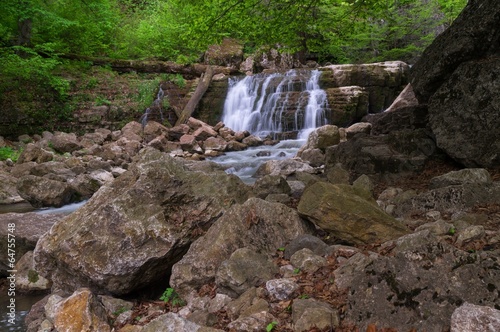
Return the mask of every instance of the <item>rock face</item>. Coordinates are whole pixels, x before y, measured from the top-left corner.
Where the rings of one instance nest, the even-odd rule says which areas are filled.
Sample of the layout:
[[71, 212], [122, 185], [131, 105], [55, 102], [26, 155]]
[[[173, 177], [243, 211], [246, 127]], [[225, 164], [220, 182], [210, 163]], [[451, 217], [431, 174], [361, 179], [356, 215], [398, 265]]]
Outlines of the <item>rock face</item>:
[[[468, 167], [496, 167], [500, 161], [500, 137], [497, 132], [500, 125], [500, 97], [498, 91], [500, 91], [500, 58], [492, 58], [479, 61], [462, 63], [429, 100], [429, 117], [431, 127], [436, 139], [437, 146], [442, 149], [455, 160]], [[500, 25], [500, 18], [497, 24]]]
[[286, 244], [299, 235], [312, 232], [311, 225], [300, 218], [297, 212], [279, 203], [272, 203], [256, 198], [251, 198], [242, 205], [234, 205], [218, 220], [214, 224], [205, 235], [193, 243], [186, 254], [178, 263], [173, 266], [170, 285], [184, 296], [198, 289], [205, 284], [213, 282], [220, 265], [232, 255], [237, 249], [246, 248], [268, 256], [276, 252], [277, 248]]
[[314, 223], [319, 227], [339, 239], [353, 243], [360, 244], [368, 244], [381, 243], [401, 236], [409, 232], [403, 225], [378, 208], [374, 202], [370, 202], [357, 195], [349, 186], [337, 185], [322, 182], [318, 182], [306, 188], [297, 208], [299, 213]]
[[498, 164], [499, 159], [500, 138], [496, 129], [500, 124], [498, 114], [500, 107], [500, 97], [498, 93], [500, 86], [500, 61], [498, 57], [500, 50], [500, 17], [498, 13], [498, 2], [493, 0], [470, 1], [451, 27], [436, 38], [413, 67], [411, 83], [417, 98], [421, 104], [429, 103], [430, 124], [438, 146], [457, 161], [468, 167], [492, 167]]
[[242, 203], [247, 197], [247, 189], [238, 178], [219, 172], [208, 174], [200, 172], [187, 172], [187, 167], [166, 154], [150, 148], [140, 151], [137, 161], [129, 166], [129, 171], [123, 174], [110, 184], [101, 188], [86, 205], [58, 223], [40, 239], [35, 250], [35, 260], [39, 273], [52, 280], [56, 289], [72, 291], [82, 286], [86, 286], [104, 293], [126, 294], [157, 281], [165, 281], [173, 264], [178, 261], [189, 245], [227, 209], [234, 203]]
[[320, 85], [323, 89], [354, 86], [363, 87], [368, 93], [369, 113], [378, 113], [389, 107], [406, 85], [408, 81], [409, 68], [407, 64], [398, 61], [357, 65], [347, 64], [349, 65], [333, 65], [319, 68], [323, 71], [320, 80]]
[[[365, 330], [372, 323], [376, 323], [379, 328], [392, 328], [399, 331], [408, 331], [414, 329], [425, 331], [442, 331], [450, 326], [450, 319], [454, 310], [465, 302], [476, 303], [492, 307], [500, 305], [498, 294], [500, 276], [497, 266], [497, 253], [467, 253], [437, 239], [427, 231], [422, 231], [401, 238], [395, 241], [395, 246], [390, 256], [365, 256], [361, 261], [357, 255], [349, 259], [341, 269], [345, 271], [352, 269], [348, 277], [344, 276], [342, 280], [349, 280], [344, 286], [350, 287], [348, 294], [349, 310], [347, 319], [354, 321], [361, 330]], [[456, 331], [468, 331], [466, 325]], [[485, 324], [479, 324], [481, 331], [485, 331]]]

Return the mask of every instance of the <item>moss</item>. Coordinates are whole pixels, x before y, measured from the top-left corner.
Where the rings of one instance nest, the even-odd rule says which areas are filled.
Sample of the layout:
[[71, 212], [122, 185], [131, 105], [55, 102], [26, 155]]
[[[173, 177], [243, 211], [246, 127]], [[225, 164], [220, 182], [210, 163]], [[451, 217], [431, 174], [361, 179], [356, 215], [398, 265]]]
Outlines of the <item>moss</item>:
[[39, 280], [39, 276], [37, 272], [34, 270], [30, 269], [28, 272], [28, 281], [31, 283], [35, 283]]

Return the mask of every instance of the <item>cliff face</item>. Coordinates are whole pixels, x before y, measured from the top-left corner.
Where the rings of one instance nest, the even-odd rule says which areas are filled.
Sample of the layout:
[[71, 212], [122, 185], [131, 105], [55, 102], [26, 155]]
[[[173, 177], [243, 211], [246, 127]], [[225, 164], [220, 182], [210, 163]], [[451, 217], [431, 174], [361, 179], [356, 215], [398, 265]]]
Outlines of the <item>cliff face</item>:
[[475, 0], [470, 2], [450, 28], [437, 37], [433, 43], [426, 49], [420, 59], [411, 70], [411, 82], [416, 96], [421, 104], [428, 104], [429, 112], [429, 122], [438, 147], [464, 166], [471, 167], [496, 167], [500, 159], [500, 137], [499, 133], [500, 123], [500, 45], [500, 3], [495, 0]]

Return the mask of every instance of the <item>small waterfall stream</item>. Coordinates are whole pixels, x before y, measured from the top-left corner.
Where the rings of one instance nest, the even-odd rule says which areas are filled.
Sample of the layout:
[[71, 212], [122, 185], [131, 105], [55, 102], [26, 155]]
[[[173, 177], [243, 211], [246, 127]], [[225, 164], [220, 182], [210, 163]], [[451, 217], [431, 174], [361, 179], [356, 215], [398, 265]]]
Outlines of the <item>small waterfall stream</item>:
[[317, 70], [290, 70], [285, 73], [259, 74], [241, 79], [235, 78], [230, 80], [230, 87], [225, 101], [222, 121], [230, 128], [236, 131], [246, 130], [253, 134], [261, 137], [270, 136], [274, 138], [285, 132], [294, 132], [296, 139], [284, 140], [274, 146], [263, 146], [251, 148], [244, 151], [230, 152], [212, 160], [228, 168], [226, 172], [239, 176], [245, 183], [250, 184], [255, 181], [254, 174], [261, 164], [269, 160], [292, 158], [305, 142], [310, 132], [316, 128], [328, 123], [328, 115], [330, 111], [327, 100], [326, 92], [319, 87], [319, 79], [321, 72]]
[[247, 130], [253, 134], [263, 137], [270, 135], [274, 138], [279, 134], [285, 132], [298, 132], [298, 138], [305, 139], [312, 130], [327, 123], [327, 115], [329, 111], [326, 92], [320, 88], [318, 83], [321, 72], [317, 70], [294, 70], [285, 73], [263, 74], [258, 74], [241, 79], [235, 78], [230, 80], [230, 86], [224, 106], [222, 121], [229, 127], [237, 131]]

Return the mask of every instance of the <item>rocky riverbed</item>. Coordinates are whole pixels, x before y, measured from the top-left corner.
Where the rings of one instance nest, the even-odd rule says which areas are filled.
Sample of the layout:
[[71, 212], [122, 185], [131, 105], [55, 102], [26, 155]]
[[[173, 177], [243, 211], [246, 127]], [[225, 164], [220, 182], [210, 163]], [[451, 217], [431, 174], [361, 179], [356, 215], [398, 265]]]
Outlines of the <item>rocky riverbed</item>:
[[[50, 291], [49, 295], [35, 305], [27, 318], [28, 331], [372, 331], [467, 331], [500, 330], [500, 198], [499, 145], [500, 78], [498, 4], [493, 0], [471, 1], [449, 30], [439, 36], [412, 70], [413, 102], [401, 102], [390, 111], [365, 117], [363, 121], [345, 129], [330, 125], [315, 129], [295, 158], [267, 162], [257, 171], [255, 184], [247, 185], [204, 157], [267, 142], [243, 132], [237, 133], [221, 124], [213, 127], [193, 118], [183, 126], [167, 128], [150, 121], [144, 128], [134, 121], [114, 133], [101, 128], [81, 137], [65, 133], [46, 133], [27, 144], [17, 163], [2, 163], [2, 199], [10, 203], [23, 199], [36, 206], [57, 206], [89, 197], [88, 203], [69, 216], [2, 214], [1, 244], [7, 243], [7, 223], [15, 223], [18, 248], [16, 288], [26, 291]], [[8, 270], [7, 257], [0, 257], [3, 271]]]

